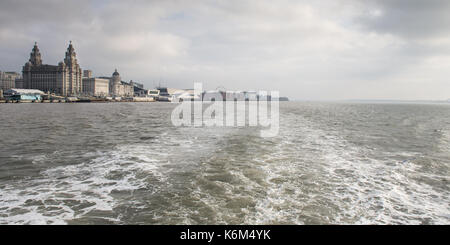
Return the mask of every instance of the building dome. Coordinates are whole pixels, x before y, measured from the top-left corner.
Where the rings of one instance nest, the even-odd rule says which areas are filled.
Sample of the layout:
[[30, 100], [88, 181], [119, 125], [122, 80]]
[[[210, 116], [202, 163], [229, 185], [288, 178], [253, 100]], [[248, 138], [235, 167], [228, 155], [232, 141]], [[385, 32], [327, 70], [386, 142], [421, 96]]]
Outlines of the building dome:
[[115, 71], [113, 74], [113, 76], [119, 76], [120, 75], [117, 70], [116, 68]]

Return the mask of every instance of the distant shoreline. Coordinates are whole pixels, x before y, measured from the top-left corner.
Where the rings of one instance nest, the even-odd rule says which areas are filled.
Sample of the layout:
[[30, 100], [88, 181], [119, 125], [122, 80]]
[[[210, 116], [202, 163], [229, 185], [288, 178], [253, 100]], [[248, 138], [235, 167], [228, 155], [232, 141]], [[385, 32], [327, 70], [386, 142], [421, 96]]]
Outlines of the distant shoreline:
[[450, 100], [399, 100], [297, 100], [293, 99], [295, 100], [290, 100], [290, 102], [310, 102], [337, 103], [380, 103], [378, 104], [387, 103], [397, 103], [399, 104], [404, 103], [402, 104], [411, 103], [419, 103], [423, 104], [434, 103], [446, 104], [446, 103], [450, 104]]
[[[423, 100], [294, 100], [284, 101], [280, 100], [279, 102], [288, 102], [311, 103], [349, 103], [372, 104], [449, 104], [450, 106], [450, 101], [445, 101], [439, 100], [441, 101]], [[67, 104], [100, 103], [173, 103], [168, 101], [131, 101], [127, 100], [117, 101], [104, 100], [84, 101], [63, 101], [65, 100], [57, 101], [12, 101], [0, 100], [0, 104], [62, 104], [69, 103]]]

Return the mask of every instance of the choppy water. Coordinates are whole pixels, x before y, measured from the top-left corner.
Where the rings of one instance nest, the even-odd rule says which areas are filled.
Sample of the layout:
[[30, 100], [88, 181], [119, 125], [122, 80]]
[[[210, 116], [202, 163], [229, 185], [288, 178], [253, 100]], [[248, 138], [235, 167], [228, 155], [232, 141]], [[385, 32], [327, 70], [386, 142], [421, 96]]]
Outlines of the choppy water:
[[305, 103], [289, 102], [280, 104], [280, 136], [273, 138], [260, 138], [258, 128], [199, 128], [173, 127], [170, 121], [170, 114], [175, 105], [167, 103], [68, 104], [0, 104], [0, 224], [299, 224], [450, 224], [450, 104], [417, 104]]

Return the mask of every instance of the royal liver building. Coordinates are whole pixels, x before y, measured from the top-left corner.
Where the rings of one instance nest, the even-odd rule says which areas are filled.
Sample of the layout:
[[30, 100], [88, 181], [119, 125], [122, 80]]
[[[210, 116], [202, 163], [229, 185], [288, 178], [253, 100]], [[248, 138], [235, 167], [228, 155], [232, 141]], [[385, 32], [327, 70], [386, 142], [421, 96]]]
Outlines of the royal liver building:
[[81, 94], [82, 90], [82, 70], [77, 62], [75, 51], [71, 41], [66, 52], [64, 61], [59, 63], [58, 66], [42, 64], [42, 58], [36, 42], [30, 56], [30, 60], [23, 66], [23, 86], [27, 89], [38, 89], [45, 92], [49, 92], [65, 96], [71, 96]]

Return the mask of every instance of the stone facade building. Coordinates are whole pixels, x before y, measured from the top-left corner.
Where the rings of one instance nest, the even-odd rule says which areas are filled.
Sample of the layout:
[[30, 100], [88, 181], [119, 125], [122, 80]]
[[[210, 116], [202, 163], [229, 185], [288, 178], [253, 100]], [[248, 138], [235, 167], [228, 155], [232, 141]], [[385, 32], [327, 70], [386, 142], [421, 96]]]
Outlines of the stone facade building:
[[6, 91], [7, 90], [12, 88], [16, 88], [16, 79], [21, 79], [21, 74], [14, 72], [1, 72], [0, 70], [0, 90]]
[[92, 78], [83, 78], [83, 94], [85, 95], [96, 96], [100, 96], [105, 97], [109, 95], [109, 89], [110, 79], [94, 78], [90, 77]]
[[15, 83], [15, 88], [22, 89], [24, 88], [23, 79], [21, 75], [20, 78], [16, 78]]
[[121, 96], [128, 97], [132, 97], [134, 94], [134, 86], [131, 82], [131, 84], [121, 81], [121, 79], [120, 75], [116, 69], [111, 78], [109, 78], [110, 80], [110, 95], [112, 96], [123, 97]]
[[92, 71], [90, 70], [84, 70], [83, 73], [83, 78], [92, 78]]
[[71, 41], [66, 52], [64, 61], [59, 63], [57, 66], [43, 64], [41, 55], [36, 42], [30, 55], [30, 59], [23, 67], [23, 87], [26, 89], [38, 89], [45, 92], [49, 92], [64, 96], [70, 96], [77, 95], [82, 93], [82, 70], [77, 62], [75, 51]]

